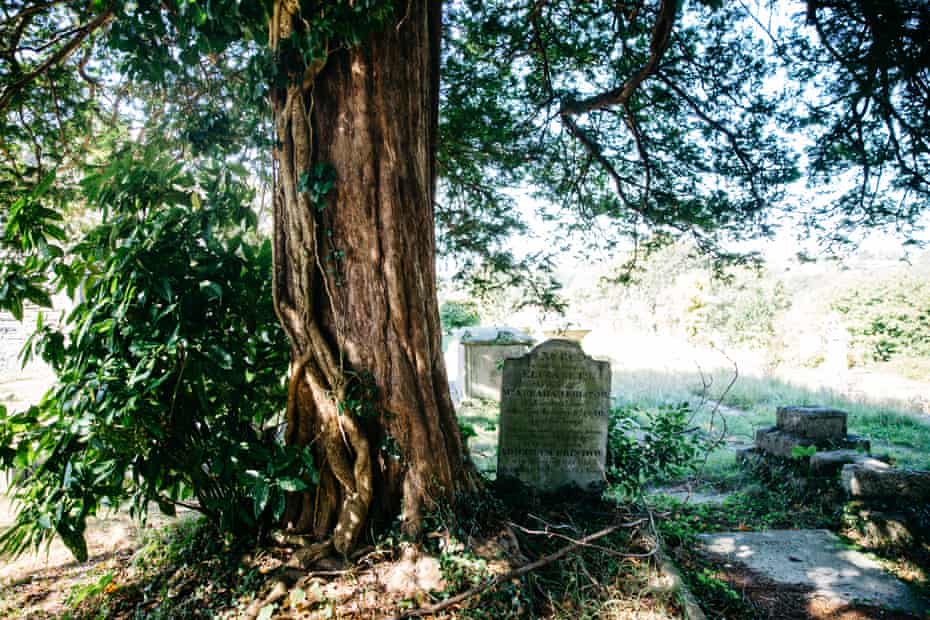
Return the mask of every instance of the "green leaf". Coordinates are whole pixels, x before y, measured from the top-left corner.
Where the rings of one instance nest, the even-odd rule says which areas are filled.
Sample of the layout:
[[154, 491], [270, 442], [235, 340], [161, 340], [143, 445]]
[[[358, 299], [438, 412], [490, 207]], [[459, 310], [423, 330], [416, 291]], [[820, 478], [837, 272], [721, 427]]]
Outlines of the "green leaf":
[[285, 492], [299, 492], [308, 488], [307, 484], [302, 480], [298, 478], [283, 478], [277, 481], [278, 486]]
[[88, 558], [88, 554], [86, 542], [82, 534], [74, 531], [69, 528], [59, 525], [57, 532], [62, 541], [72, 554], [77, 561], [81, 563], [86, 562]]
[[259, 479], [252, 488], [253, 502], [253, 513], [256, 518], [259, 518], [267, 505], [270, 497], [271, 487], [264, 479]]
[[792, 447], [791, 454], [791, 459], [803, 459], [812, 457], [817, 452], [817, 448], [815, 445], [807, 446], [796, 446], [798, 445]]
[[200, 283], [200, 289], [203, 293], [205, 291], [208, 298], [213, 300], [222, 301], [223, 291], [222, 287], [215, 282], [205, 280]]

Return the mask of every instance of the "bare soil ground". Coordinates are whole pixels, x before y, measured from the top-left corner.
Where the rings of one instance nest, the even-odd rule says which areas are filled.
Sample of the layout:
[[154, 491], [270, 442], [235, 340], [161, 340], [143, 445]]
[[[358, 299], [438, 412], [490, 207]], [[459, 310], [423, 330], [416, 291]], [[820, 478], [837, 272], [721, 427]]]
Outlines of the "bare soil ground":
[[[103, 573], [117, 569], [129, 563], [146, 529], [163, 527], [173, 520], [154, 511], [145, 525], [131, 518], [124, 509], [89, 520], [86, 537], [89, 557], [87, 562], [77, 563], [64, 545], [57, 539], [45, 550], [25, 554], [17, 558], [0, 558], [0, 617], [17, 618], [34, 618], [55, 617], [65, 611], [67, 601], [77, 587], [87, 583]], [[13, 507], [5, 496], [0, 496], [0, 530], [10, 526], [14, 517]], [[5, 481], [0, 486], [0, 494], [6, 492]]]
[[[144, 529], [162, 527], [170, 520], [154, 513], [146, 526], [131, 518], [126, 511], [120, 510], [89, 520], [87, 534], [89, 560], [78, 564], [64, 545], [57, 539], [46, 549], [14, 558], [0, 557], [0, 617], [19, 618], [34, 618], [53, 617], [63, 613], [68, 598], [76, 587], [87, 582], [94, 576], [127, 563], [138, 545]], [[0, 403], [12, 410], [19, 410], [38, 402], [54, 380], [50, 369], [40, 366], [32, 366], [24, 372], [0, 376]], [[15, 517], [15, 509], [6, 494], [8, 481], [5, 475], [0, 472], [0, 531], [11, 525]]]
[[[79, 565], [58, 540], [46, 551], [13, 559], [0, 558], [0, 618], [58, 618], [70, 608], [75, 594], [104, 574], [113, 575], [113, 581], [104, 590], [117, 600], [123, 592], [138, 592], [145, 585], [131, 581], [141, 574], [133, 561], [146, 529], [165, 526], [170, 520], [156, 516], [144, 527], [132, 520], [126, 512], [116, 512], [90, 521], [87, 534], [90, 559]], [[347, 566], [319, 567], [303, 576], [291, 592], [301, 590], [306, 598], [299, 600], [289, 594], [275, 606], [275, 617], [380, 617], [437, 599], [428, 591], [444, 588], [443, 582], [435, 582], [436, 558], [407, 556], [395, 554]], [[735, 564], [717, 567], [717, 576], [748, 597], [760, 618], [811, 620], [914, 620], [918, 617], [860, 605], [851, 605], [816, 596], [803, 587], [776, 583]], [[598, 604], [597, 611], [577, 608], [577, 598], [567, 597], [546, 602], [547, 618], [597, 617], [623, 619], [681, 618], [676, 600], [643, 594], [648, 588], [647, 580], [628, 579], [615, 583], [605, 583], [597, 573], [585, 576], [581, 561], [578, 588]], [[48, 370], [32, 369], [26, 375], [0, 377], [0, 403], [15, 410], [37, 401], [52, 382]], [[472, 415], [477, 436], [473, 441], [478, 456], [484, 458], [485, 469], [493, 472], [496, 449], [496, 419], [480, 409]], [[469, 603], [489, 613], [512, 602], [501, 592], [487, 600], [474, 600]], [[2, 493], [6, 484], [0, 475], [0, 530], [12, 521], [12, 508]], [[184, 590], [195, 577], [178, 575], [176, 593]], [[895, 384], [894, 391], [900, 395], [910, 392], [914, 385]], [[695, 500], [701, 490], [677, 488]], [[454, 608], [440, 617], [459, 617], [460, 608]], [[517, 608], [508, 610], [526, 614], [530, 610]], [[733, 437], [733, 443], [746, 442], [745, 438]], [[511, 588], [515, 593], [522, 585], [514, 583]], [[237, 617], [237, 610], [231, 609], [229, 617]], [[116, 613], [107, 617], [133, 617]], [[715, 503], [724, 497], [710, 498]]]

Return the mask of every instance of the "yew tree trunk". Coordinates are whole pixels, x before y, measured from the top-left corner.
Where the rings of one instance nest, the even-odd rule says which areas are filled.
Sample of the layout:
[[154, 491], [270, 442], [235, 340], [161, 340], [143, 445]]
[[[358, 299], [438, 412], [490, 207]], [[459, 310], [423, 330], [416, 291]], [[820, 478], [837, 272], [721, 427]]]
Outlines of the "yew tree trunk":
[[[475, 481], [458, 429], [443, 363], [436, 291], [434, 222], [435, 146], [437, 127], [440, 2], [401, 0], [395, 8], [393, 21], [355, 48], [330, 50], [324, 61], [295, 77], [291, 66], [288, 83], [273, 90], [272, 100], [278, 143], [275, 148], [274, 267], [276, 309], [293, 346], [286, 440], [292, 444], [311, 444], [321, 476], [313, 492], [292, 496], [285, 518], [289, 527], [332, 541], [337, 551], [347, 552], [368, 525], [400, 518], [406, 531], [417, 532], [423, 513], [439, 502], [453, 502], [460, 492], [473, 490]], [[272, 49], [306, 25], [282, 0], [277, 1], [271, 27]], [[333, 174], [333, 189], [320, 197], [318, 178]]]

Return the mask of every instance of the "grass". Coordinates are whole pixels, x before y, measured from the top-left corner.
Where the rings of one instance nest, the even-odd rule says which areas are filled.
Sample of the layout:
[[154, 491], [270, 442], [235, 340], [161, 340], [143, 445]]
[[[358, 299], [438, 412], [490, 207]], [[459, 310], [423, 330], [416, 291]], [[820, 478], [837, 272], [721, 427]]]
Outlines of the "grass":
[[465, 400], [462, 407], [458, 414], [460, 424], [467, 439], [472, 458], [481, 473], [491, 478], [495, 478], [497, 461], [498, 426], [499, 408], [497, 402], [475, 399]]
[[[697, 412], [695, 422], [711, 435], [723, 431], [736, 440], [750, 444], [757, 428], [774, 425], [776, 407], [791, 405], [814, 405], [836, 408], [848, 412], [848, 431], [872, 439], [873, 452], [888, 454], [896, 459], [898, 466], [917, 469], [930, 469], [930, 421], [930, 417], [891, 399], [846, 396], [827, 389], [814, 390], [774, 378], [749, 376], [737, 376], [733, 385], [733, 370], [719, 369], [707, 374], [648, 370], [615, 373], [613, 386], [619, 403], [650, 407], [672, 402], [689, 401]], [[722, 398], [722, 407], [714, 409], [716, 402]]]
[[[731, 444], [750, 444], [756, 428], [774, 424], [777, 406], [805, 404], [834, 407], [848, 411], [850, 432], [871, 437], [874, 452], [891, 453], [901, 466], [930, 469], [930, 418], [893, 402], [851, 398], [826, 390], [813, 390], [776, 379], [742, 376], [727, 390], [732, 374], [721, 370], [705, 374], [646, 370], [616, 372], [613, 383], [617, 404], [651, 408], [688, 401], [694, 410], [693, 423], [711, 438], [725, 430], [729, 445], [703, 455], [697, 479], [713, 489], [733, 491], [721, 504], [684, 504], [661, 494], [650, 498], [666, 549], [672, 553], [704, 607], [721, 617], [749, 618], [754, 612], [745, 598], [733, 587], [715, 576], [715, 568], [693, 553], [697, 534], [711, 531], [816, 528], [841, 529], [839, 505], [822, 498], [800, 497], [778, 479], [761, 480], [736, 465]], [[69, 617], [92, 618], [107, 616], [189, 618], [239, 614], [258, 593], [268, 577], [240, 563], [241, 552], [235, 552], [193, 520], [149, 535], [123, 570], [99, 570], [73, 589]], [[615, 560], [592, 549], [542, 571], [488, 593], [457, 614], [462, 618], [519, 617], [530, 610], [543, 611], [546, 618], [605, 617], [637, 617], [637, 603], [649, 587], [649, 562]], [[496, 466], [499, 405], [488, 401], [468, 401], [459, 413], [461, 425], [470, 430], [469, 447], [480, 471], [493, 476]], [[452, 583], [488, 577], [481, 564], [467, 553], [436, 549], [443, 559], [443, 573]], [[563, 541], [518, 533], [521, 548], [536, 558], [555, 549]], [[674, 617], [674, 602], [653, 598], [644, 602], [654, 617]], [[579, 514], [573, 509], [560, 514], [545, 514], [541, 505], [528, 511], [557, 523], [574, 523]], [[636, 543], [625, 535], [604, 543], [621, 550], [636, 547]]]
[[[701, 464], [699, 479], [719, 487], [736, 488], [742, 481], [742, 475], [734, 460], [732, 449], [735, 445], [751, 446], [756, 429], [774, 425], [776, 407], [790, 405], [815, 405], [836, 408], [848, 412], [848, 431], [871, 439], [873, 454], [886, 454], [894, 458], [899, 467], [930, 470], [930, 416], [911, 410], [894, 401], [848, 397], [829, 390], [814, 390], [774, 378], [747, 376], [734, 377], [732, 369], [719, 369], [703, 374], [696, 372], [665, 372], [647, 369], [614, 372], [612, 385], [616, 405], [649, 408], [688, 401], [695, 412], [693, 422], [710, 439], [726, 439], [725, 445], [712, 451]], [[458, 416], [475, 432], [468, 442], [479, 471], [493, 476], [496, 466], [498, 404], [490, 401], [467, 401]], [[721, 407], [715, 406], [722, 397]]]
[[192, 618], [237, 617], [264, 579], [257, 569], [244, 567], [240, 560], [243, 551], [234, 549], [200, 518], [189, 517], [162, 528], [147, 530], [142, 542], [128, 561], [108, 570], [90, 573], [85, 581], [74, 587], [67, 600], [68, 610], [63, 617], [77, 620], [116, 617], [124, 618], [179, 619]]

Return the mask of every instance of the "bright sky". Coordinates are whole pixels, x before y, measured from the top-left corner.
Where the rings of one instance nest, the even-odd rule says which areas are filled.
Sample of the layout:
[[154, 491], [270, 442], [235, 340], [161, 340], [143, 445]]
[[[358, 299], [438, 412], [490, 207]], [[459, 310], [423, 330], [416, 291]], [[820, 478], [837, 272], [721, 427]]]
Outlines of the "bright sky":
[[[747, 252], [759, 252], [772, 267], [779, 268], [795, 261], [800, 250], [812, 258], [825, 258], [829, 255], [814, 239], [798, 240], [802, 230], [799, 221], [792, 222], [786, 219], [773, 238], [756, 240], [732, 246], [736, 250]], [[556, 236], [557, 223], [543, 221], [537, 214], [540, 203], [527, 192], [514, 191], [508, 192], [515, 200], [522, 217], [529, 227], [528, 235], [510, 238], [509, 247], [518, 257], [540, 252], [554, 251], [553, 240]], [[854, 253], [865, 253], [890, 258], [903, 258], [907, 256], [906, 248], [903, 244], [904, 238], [885, 231], [873, 231], [863, 230], [855, 238]], [[559, 271], [590, 268], [592, 264], [601, 260], [611, 260], [608, 255], [592, 253], [584, 242], [584, 237], [577, 237], [571, 241], [571, 251], [556, 253]], [[930, 247], [930, 214], [925, 214], [923, 221], [924, 231], [915, 239]], [[631, 243], [617, 249], [621, 254], [631, 250]], [[799, 183], [795, 193], [804, 191], [803, 183]], [[610, 226], [609, 221], [604, 221], [601, 226]], [[922, 247], [911, 248], [920, 252]]]

